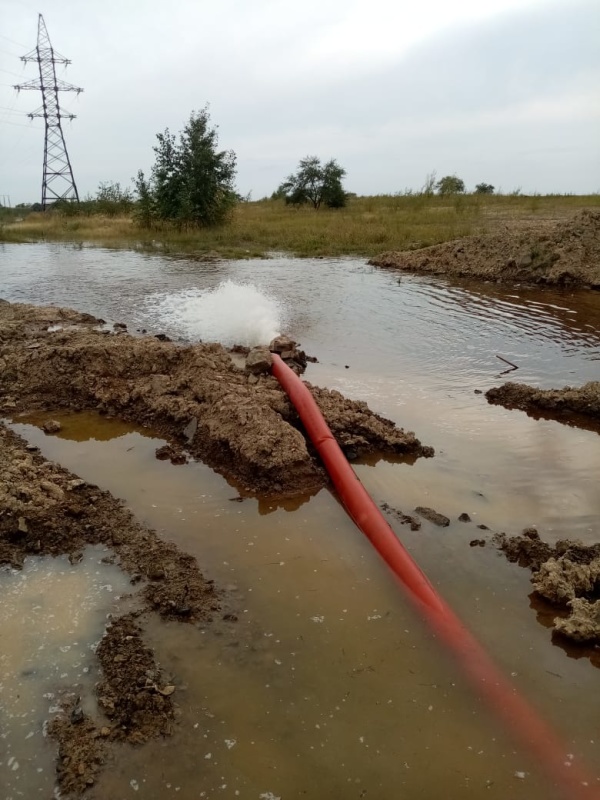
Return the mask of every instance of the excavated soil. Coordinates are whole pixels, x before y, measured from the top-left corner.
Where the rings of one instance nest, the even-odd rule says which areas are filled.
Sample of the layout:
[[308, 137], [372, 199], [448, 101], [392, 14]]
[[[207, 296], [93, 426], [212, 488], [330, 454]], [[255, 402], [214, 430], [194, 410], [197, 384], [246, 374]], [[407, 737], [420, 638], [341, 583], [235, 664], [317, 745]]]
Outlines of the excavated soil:
[[53, 719], [47, 729], [58, 745], [56, 770], [59, 789], [64, 795], [79, 794], [94, 783], [98, 772], [106, 760], [110, 742], [142, 743], [153, 737], [170, 734], [174, 716], [173, 685], [163, 674], [149, 649], [144, 646], [141, 628], [135, 618], [151, 613], [186, 622], [200, 621], [204, 624], [221, 605], [213, 583], [203, 577], [194, 558], [178, 550], [175, 545], [163, 541], [152, 531], [138, 524], [129, 512], [107, 492], [87, 483], [56, 464], [47, 461], [21, 438], [0, 423], [0, 564], [20, 568], [26, 555], [68, 555], [73, 564], [80, 559], [82, 549], [89, 544], [103, 544], [112, 551], [114, 560], [131, 575], [131, 583], [138, 586], [138, 610], [111, 621], [96, 651], [103, 677], [95, 690], [104, 718], [92, 719], [84, 713], [75, 693], [65, 692], [62, 705], [63, 712]]
[[[326, 476], [302, 432], [299, 419], [280, 386], [268, 373], [242, 370], [220, 344], [181, 346], [163, 337], [132, 337], [122, 324], [106, 331], [102, 320], [67, 309], [0, 303], [0, 413], [12, 418], [23, 412], [90, 409], [147, 425], [170, 440], [156, 455], [180, 463], [190, 455], [203, 459], [248, 492], [296, 495], [325, 485]], [[27, 555], [68, 555], [73, 564], [80, 559], [84, 546], [102, 544], [112, 551], [107, 560], [115, 561], [131, 575], [140, 609], [111, 621], [96, 652], [103, 675], [96, 688], [100, 717], [92, 720], [84, 711], [76, 692], [64, 692], [61, 713], [52, 720], [47, 729], [58, 745], [57, 780], [62, 795], [79, 795], [92, 785], [116, 742], [136, 744], [171, 733], [175, 717], [174, 684], [163, 674], [143, 640], [143, 630], [136, 618], [152, 613], [183, 622], [206, 621], [221, 605], [213, 583], [202, 576], [195, 560], [135, 521], [123, 505], [110, 495], [42, 457], [40, 453], [0, 422], [0, 564], [19, 569]], [[349, 401], [337, 392], [308, 385], [341, 447], [352, 457], [377, 454], [433, 455], [433, 450], [359, 402]], [[300, 370], [307, 362], [296, 350], [287, 359]], [[45, 430], [60, 429], [50, 415]]]
[[[124, 325], [112, 331], [100, 329], [101, 320], [67, 309], [38, 307], [0, 302], [0, 411], [9, 417], [25, 411], [63, 409], [94, 410], [149, 426], [249, 491], [281, 495], [296, 495], [323, 487], [327, 478], [303, 434], [298, 415], [278, 383], [270, 374], [256, 374], [237, 367], [229, 352], [218, 344], [181, 345], [151, 336], [134, 337], [123, 331]], [[340, 393], [308, 385], [342, 449], [354, 456], [404, 454], [416, 456], [433, 456], [432, 448], [422, 446], [414, 434], [395, 427], [394, 423], [370, 411], [366, 404], [345, 399]]]
[[532, 573], [531, 580], [536, 594], [555, 606], [561, 613], [554, 620], [553, 629], [556, 634], [582, 644], [600, 644], [600, 543], [588, 546], [576, 541], [561, 540], [553, 547], [542, 541], [536, 529], [526, 529], [521, 536], [508, 537], [504, 534], [497, 534], [493, 539], [510, 560], [530, 569]]
[[469, 237], [413, 251], [383, 253], [368, 262], [378, 267], [506, 282], [600, 289], [600, 212], [587, 210], [576, 214], [571, 220], [554, 224], [541, 230], [537, 227], [527, 230], [520, 226], [512, 228], [507, 224], [505, 231]]
[[537, 389], [524, 384], [508, 382], [502, 386], [489, 389], [486, 393], [486, 397], [490, 403], [501, 405], [507, 408], [524, 410], [531, 416], [558, 420], [577, 427], [600, 431], [600, 381], [592, 381], [580, 387], [567, 386], [561, 389], [551, 389], [547, 390]]

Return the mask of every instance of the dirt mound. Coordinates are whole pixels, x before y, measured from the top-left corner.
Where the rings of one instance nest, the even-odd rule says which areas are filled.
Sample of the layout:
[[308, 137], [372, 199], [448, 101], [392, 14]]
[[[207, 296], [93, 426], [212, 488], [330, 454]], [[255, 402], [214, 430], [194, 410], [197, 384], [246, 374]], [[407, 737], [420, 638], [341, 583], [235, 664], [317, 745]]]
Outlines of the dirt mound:
[[553, 547], [542, 541], [536, 529], [527, 529], [522, 536], [508, 537], [504, 534], [496, 534], [495, 541], [509, 559], [532, 570], [532, 583], [537, 594], [567, 613], [554, 619], [553, 629], [557, 633], [574, 641], [584, 643], [600, 643], [600, 543], [588, 546], [576, 541], [561, 540]]
[[523, 282], [541, 285], [576, 286], [600, 289], [600, 211], [585, 210], [577, 214], [570, 221], [558, 223], [544, 231], [516, 229], [498, 233], [469, 237], [413, 251], [383, 253], [368, 262], [379, 267], [507, 282]]
[[[296, 412], [272, 375], [249, 373], [235, 364], [229, 352], [217, 344], [180, 345], [152, 337], [133, 337], [119, 329], [111, 331], [99, 329], [100, 320], [67, 309], [43, 308], [0, 302], [0, 409], [9, 414], [38, 409], [91, 409], [150, 426], [250, 491], [294, 495], [324, 486], [327, 477], [316, 458], [309, 452]], [[370, 411], [365, 404], [346, 400], [342, 395], [309, 386], [341, 445], [354, 448], [358, 455], [393, 454], [433, 455], [432, 449], [423, 447], [416, 437]]]
[[489, 402], [513, 409], [521, 409], [533, 416], [557, 419], [576, 426], [589, 428], [600, 431], [600, 381], [592, 381], [580, 387], [567, 386], [561, 389], [542, 390], [531, 387], [525, 384], [508, 382], [502, 386], [489, 389], [485, 395]]

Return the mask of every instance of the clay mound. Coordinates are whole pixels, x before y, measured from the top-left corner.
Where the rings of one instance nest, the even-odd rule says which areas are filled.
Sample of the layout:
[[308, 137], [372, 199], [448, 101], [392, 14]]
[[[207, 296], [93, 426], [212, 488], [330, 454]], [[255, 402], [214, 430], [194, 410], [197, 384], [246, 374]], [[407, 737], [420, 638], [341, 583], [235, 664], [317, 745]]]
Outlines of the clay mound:
[[413, 251], [383, 253], [368, 262], [378, 267], [507, 282], [523, 282], [541, 285], [576, 286], [600, 289], [600, 211], [584, 210], [567, 222], [557, 223], [545, 231], [514, 231], [469, 237]]
[[[179, 345], [150, 336], [138, 337], [97, 329], [98, 319], [67, 310], [0, 303], [0, 407], [7, 413], [39, 409], [92, 409], [150, 426], [238, 483], [248, 491], [292, 495], [311, 491], [326, 484], [326, 474], [307, 448], [295, 411], [273, 376], [249, 374], [235, 365], [229, 352], [217, 344]], [[348, 400], [338, 393], [311, 388], [341, 446], [354, 445], [361, 454], [393, 454], [432, 455], [432, 449], [423, 447], [417, 438], [370, 411], [366, 405]], [[52, 330], [56, 324], [66, 325], [62, 330]]]
[[510, 561], [516, 562], [532, 571], [531, 581], [537, 594], [563, 611], [563, 616], [554, 619], [553, 628], [556, 633], [579, 643], [600, 643], [600, 543], [588, 546], [577, 541], [561, 540], [553, 547], [542, 541], [535, 529], [526, 529], [522, 536], [508, 537], [504, 534], [496, 534], [495, 541]]
[[572, 415], [600, 422], [600, 381], [592, 381], [580, 387], [573, 387], [567, 386], [561, 389], [554, 389], [544, 390], [531, 387], [525, 384], [508, 382], [502, 386], [489, 389], [485, 395], [490, 403], [523, 410], [534, 415], [545, 416], [565, 421], [572, 421], [577, 425], [577, 420], [571, 420]]

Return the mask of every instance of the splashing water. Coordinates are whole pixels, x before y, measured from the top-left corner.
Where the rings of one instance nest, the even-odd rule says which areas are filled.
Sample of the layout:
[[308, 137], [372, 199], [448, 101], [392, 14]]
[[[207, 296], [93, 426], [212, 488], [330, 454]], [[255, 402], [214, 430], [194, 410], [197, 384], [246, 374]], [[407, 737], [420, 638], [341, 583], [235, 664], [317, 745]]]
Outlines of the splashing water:
[[285, 307], [282, 302], [251, 284], [242, 284], [227, 280], [211, 290], [189, 289], [166, 295], [155, 296], [150, 302], [153, 312], [163, 324], [192, 340], [219, 342], [227, 346], [238, 344], [249, 346], [268, 343], [280, 332], [285, 316]]

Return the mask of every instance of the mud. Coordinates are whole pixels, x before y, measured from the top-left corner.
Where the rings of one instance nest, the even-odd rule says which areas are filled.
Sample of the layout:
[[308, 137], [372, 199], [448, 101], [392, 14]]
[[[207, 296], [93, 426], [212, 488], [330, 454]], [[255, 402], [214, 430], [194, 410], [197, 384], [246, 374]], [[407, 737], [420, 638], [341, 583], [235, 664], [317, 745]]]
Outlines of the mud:
[[387, 502], [383, 502], [380, 507], [388, 515], [397, 520], [402, 524], [410, 526], [411, 531], [417, 531], [421, 529], [421, 522], [414, 516], [404, 513], [399, 509], [389, 505]]
[[553, 547], [540, 539], [538, 532], [534, 529], [526, 529], [521, 536], [508, 537], [504, 534], [495, 534], [494, 541], [510, 560], [530, 569], [532, 573], [531, 580], [536, 594], [555, 606], [560, 613], [553, 621], [553, 632], [581, 644], [600, 644], [600, 543], [588, 546], [576, 541], [561, 540]]
[[141, 627], [134, 617], [154, 612], [167, 619], [205, 622], [221, 607], [214, 584], [203, 577], [195, 560], [135, 521], [131, 514], [112, 496], [42, 457], [22, 439], [0, 424], [0, 564], [19, 568], [28, 554], [49, 555], [69, 554], [72, 563], [79, 560], [82, 548], [89, 544], [103, 544], [112, 551], [114, 560], [131, 575], [132, 585], [140, 585], [137, 594], [139, 608], [136, 612], [112, 621], [96, 650], [103, 676], [95, 690], [103, 716], [93, 719], [84, 714], [75, 693], [67, 693], [62, 700], [63, 711], [48, 725], [48, 733], [58, 742], [57, 772], [58, 786], [63, 795], [79, 794], [95, 782], [97, 774], [109, 755], [109, 745], [114, 742], [137, 744], [171, 732], [175, 713], [172, 698], [175, 686], [163, 675], [152, 654], [143, 644]]
[[600, 289], [600, 211], [584, 210], [570, 220], [549, 226], [525, 228], [521, 225], [511, 227], [508, 222], [505, 231], [469, 237], [413, 251], [383, 253], [369, 262], [377, 267], [505, 282]]
[[[317, 458], [308, 445], [296, 412], [272, 375], [249, 373], [235, 364], [230, 353], [218, 344], [182, 345], [148, 336], [134, 337], [123, 331], [99, 329], [100, 320], [68, 309], [38, 307], [0, 302], [0, 413], [10, 416], [26, 411], [66, 409], [94, 410], [151, 427], [177, 447], [183, 448], [229, 478], [245, 491], [290, 496], [307, 493], [325, 485], [327, 478]], [[422, 445], [413, 433], [397, 428], [392, 422], [370, 411], [366, 404], [345, 399], [340, 393], [308, 385], [340, 445], [358, 456], [404, 454], [415, 456], [433, 456], [433, 449]]]
[[485, 395], [489, 403], [501, 405], [507, 408], [524, 410], [532, 417], [554, 419], [570, 425], [600, 432], [600, 381], [592, 381], [580, 387], [567, 386], [561, 389], [536, 389], [525, 384], [509, 382], [502, 386], [489, 389]]

